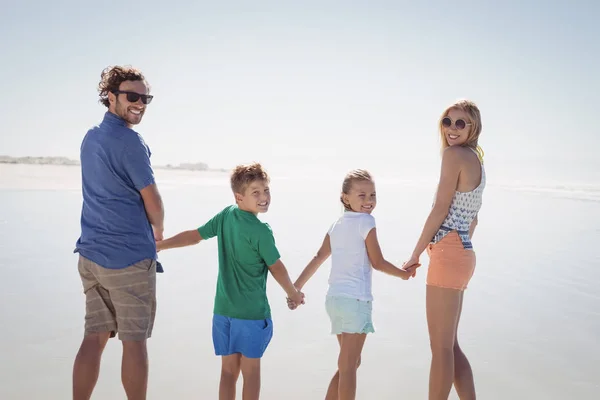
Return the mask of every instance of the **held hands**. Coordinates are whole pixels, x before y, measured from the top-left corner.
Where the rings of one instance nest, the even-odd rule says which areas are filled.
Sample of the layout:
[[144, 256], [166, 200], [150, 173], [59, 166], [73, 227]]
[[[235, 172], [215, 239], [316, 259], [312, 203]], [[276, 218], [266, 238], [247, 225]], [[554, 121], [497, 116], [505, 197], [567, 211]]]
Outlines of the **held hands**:
[[161, 250], [165, 250], [167, 248], [165, 245], [166, 240], [165, 239], [161, 237], [160, 239], [155, 239], [155, 241], [157, 253], [161, 251]]
[[162, 228], [157, 228], [153, 226], [152, 227], [153, 233], [155, 241], [162, 241], [163, 239], [163, 235], [164, 229]]
[[416, 269], [420, 267], [421, 265], [419, 262], [419, 257], [417, 257], [413, 255], [410, 259], [402, 264], [402, 268], [400, 269], [407, 271], [408, 273], [405, 278], [403, 277], [402, 279], [408, 279], [411, 277], [415, 277], [416, 275]]
[[157, 253], [161, 251], [163, 249], [161, 245], [164, 239], [163, 234], [164, 230], [159, 228], [154, 228], [156, 227], [152, 226], [153, 233], [156, 244], [156, 249]]
[[306, 304], [305, 303], [305, 295], [300, 290], [296, 290], [298, 291], [292, 296], [286, 298], [288, 307], [290, 310], [294, 310], [300, 305]]

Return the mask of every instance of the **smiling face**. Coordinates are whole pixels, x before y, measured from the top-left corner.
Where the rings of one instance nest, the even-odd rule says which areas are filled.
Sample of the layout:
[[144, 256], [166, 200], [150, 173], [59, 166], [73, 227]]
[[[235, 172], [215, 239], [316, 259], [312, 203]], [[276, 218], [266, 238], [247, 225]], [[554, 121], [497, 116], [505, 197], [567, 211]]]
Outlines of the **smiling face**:
[[453, 146], [466, 146], [477, 150], [479, 138], [482, 130], [481, 114], [477, 105], [471, 100], [463, 99], [457, 101], [449, 106], [443, 113], [439, 121], [439, 127], [442, 145], [442, 152], [446, 147]]
[[453, 108], [449, 110], [445, 118], [442, 119], [441, 127], [442, 133], [448, 145], [448, 146], [461, 145], [465, 144], [469, 138], [471, 130], [472, 123], [467, 113], [460, 109]]
[[271, 196], [268, 181], [262, 180], [256, 180], [249, 183], [245, 188], [242, 193], [235, 193], [235, 198], [239, 208], [242, 210], [255, 214], [267, 212], [271, 201]]
[[347, 193], [342, 193], [342, 201], [346, 209], [346, 210], [355, 212], [371, 214], [375, 207], [377, 202], [374, 182], [370, 180], [353, 180]]
[[[122, 93], [118, 94], [110, 93], [108, 95], [110, 105], [109, 106], [109, 111], [115, 114], [124, 120], [125, 120], [128, 126], [136, 125], [140, 123], [145, 112], [146, 106], [140, 97], [136, 102], [129, 102], [126, 94]], [[148, 88], [144, 81], [140, 80], [136, 81], [123, 81], [119, 86], [119, 91], [132, 92], [145, 95], [148, 94]]]

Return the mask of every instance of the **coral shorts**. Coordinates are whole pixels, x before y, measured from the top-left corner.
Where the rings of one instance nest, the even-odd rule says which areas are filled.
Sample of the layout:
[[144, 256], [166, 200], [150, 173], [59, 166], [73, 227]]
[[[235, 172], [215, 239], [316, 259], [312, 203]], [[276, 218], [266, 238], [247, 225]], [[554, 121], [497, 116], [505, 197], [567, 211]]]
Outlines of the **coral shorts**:
[[428, 244], [427, 252], [430, 259], [426, 281], [427, 285], [462, 290], [466, 289], [475, 269], [476, 261], [476, 256], [474, 250], [465, 250], [457, 231], [450, 231], [445, 237], [435, 244]]

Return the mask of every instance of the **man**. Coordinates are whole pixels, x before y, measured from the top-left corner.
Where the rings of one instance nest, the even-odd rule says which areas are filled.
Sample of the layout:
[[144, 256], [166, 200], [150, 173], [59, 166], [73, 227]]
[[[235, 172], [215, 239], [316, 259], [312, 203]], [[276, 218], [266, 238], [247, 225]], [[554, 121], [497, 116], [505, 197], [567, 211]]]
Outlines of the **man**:
[[101, 123], [88, 131], [82, 143], [80, 153], [82, 177], [83, 204], [81, 218], [81, 234], [74, 251], [80, 255], [78, 267], [86, 299], [85, 335], [74, 364], [73, 379], [73, 400], [89, 400], [98, 379], [102, 353], [108, 340], [117, 334], [123, 345], [122, 381], [128, 400], [146, 400], [148, 369], [146, 341], [151, 335], [156, 309], [156, 240], [162, 240], [164, 213], [161, 197], [156, 185], [150, 161], [151, 152], [139, 134], [131, 128], [140, 123], [152, 98], [147, 80], [139, 70], [129, 67], [116, 66], [107, 68], [102, 72], [99, 87], [100, 102], [108, 108]]

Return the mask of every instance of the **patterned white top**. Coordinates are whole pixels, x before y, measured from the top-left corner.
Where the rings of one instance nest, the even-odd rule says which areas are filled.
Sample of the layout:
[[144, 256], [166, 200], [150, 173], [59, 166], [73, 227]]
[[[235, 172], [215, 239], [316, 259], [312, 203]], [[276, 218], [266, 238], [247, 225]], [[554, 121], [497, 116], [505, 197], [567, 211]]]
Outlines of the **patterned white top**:
[[481, 180], [479, 186], [473, 190], [468, 192], [462, 192], [456, 191], [449, 209], [448, 214], [437, 232], [434, 236], [431, 243], [436, 243], [443, 239], [451, 231], [456, 230], [460, 237], [465, 249], [471, 250], [473, 249], [469, 233], [470, 226], [481, 208], [482, 204], [482, 197], [483, 191], [486, 185], [486, 177], [483, 162], [476, 151], [481, 164]]

